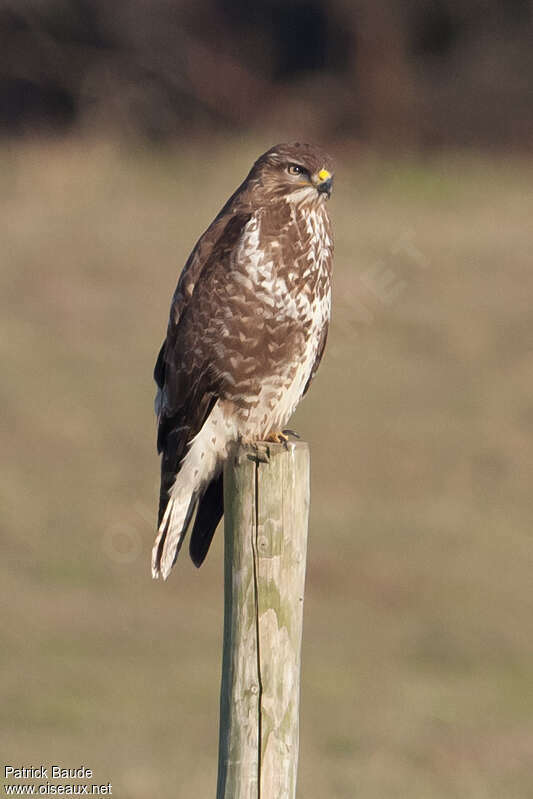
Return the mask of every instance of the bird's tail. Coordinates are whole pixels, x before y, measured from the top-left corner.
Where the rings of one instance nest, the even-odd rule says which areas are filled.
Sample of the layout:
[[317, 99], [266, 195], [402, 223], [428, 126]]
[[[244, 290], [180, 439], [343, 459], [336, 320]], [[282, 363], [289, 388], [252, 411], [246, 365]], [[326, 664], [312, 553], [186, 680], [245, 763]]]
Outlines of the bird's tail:
[[[166, 467], [162, 469], [162, 496], [160, 524], [152, 552], [152, 577], [167, 579], [176, 560], [198, 501], [201, 501], [205, 491], [214, 479], [219, 486], [218, 476], [229, 439], [219, 433], [221, 425], [215, 407], [200, 432], [190, 443], [188, 451], [174, 476]], [[193, 559], [198, 566], [203, 559], [216, 526], [223, 512], [217, 506], [218, 517], [215, 522], [214, 510], [208, 517], [212, 531], [209, 536], [209, 540], [198, 541], [198, 546], [193, 547]], [[202, 521], [207, 514], [204, 510], [201, 515], [202, 528], [205, 526]], [[210, 490], [207, 490], [210, 499], [209, 508], [213, 504]], [[198, 532], [194, 540], [199, 539]], [[220, 490], [216, 495], [221, 494], [221, 481]]]
[[194, 493], [187, 496], [179, 495], [170, 497], [165, 510], [152, 551], [152, 577], [156, 579], [160, 577], [167, 578], [178, 556], [184, 537], [196, 505], [197, 495]]

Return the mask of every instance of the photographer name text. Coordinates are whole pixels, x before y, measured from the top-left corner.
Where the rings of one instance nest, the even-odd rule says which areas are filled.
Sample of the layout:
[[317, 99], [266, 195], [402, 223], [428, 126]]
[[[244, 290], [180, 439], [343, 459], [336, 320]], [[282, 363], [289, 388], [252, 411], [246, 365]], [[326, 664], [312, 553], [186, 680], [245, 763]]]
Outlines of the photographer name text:
[[[4, 794], [9, 795], [89, 795], [95, 796], [112, 795], [112, 786], [111, 782], [100, 784], [82, 784], [78, 782], [62, 784], [53, 781], [59, 781], [63, 783], [67, 780], [92, 780], [94, 773], [92, 769], [82, 765], [76, 768], [67, 768], [57, 765], [41, 765], [36, 766], [16, 765], [4, 765], [4, 778], [10, 781], [9, 784], [4, 784]], [[21, 780], [42, 780], [41, 784], [20, 783]]]

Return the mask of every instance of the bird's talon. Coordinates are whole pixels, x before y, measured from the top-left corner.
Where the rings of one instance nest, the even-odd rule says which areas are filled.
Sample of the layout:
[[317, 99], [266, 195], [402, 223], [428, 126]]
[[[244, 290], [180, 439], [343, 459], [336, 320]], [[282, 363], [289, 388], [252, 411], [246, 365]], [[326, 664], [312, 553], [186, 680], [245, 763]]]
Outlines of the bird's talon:
[[296, 439], [299, 440], [301, 439], [301, 436], [297, 433], [291, 429], [285, 429], [281, 432], [288, 438], [291, 437]]
[[273, 431], [267, 436], [265, 440], [272, 443], [284, 444], [286, 446], [288, 440], [288, 436], [286, 435], [284, 431]]

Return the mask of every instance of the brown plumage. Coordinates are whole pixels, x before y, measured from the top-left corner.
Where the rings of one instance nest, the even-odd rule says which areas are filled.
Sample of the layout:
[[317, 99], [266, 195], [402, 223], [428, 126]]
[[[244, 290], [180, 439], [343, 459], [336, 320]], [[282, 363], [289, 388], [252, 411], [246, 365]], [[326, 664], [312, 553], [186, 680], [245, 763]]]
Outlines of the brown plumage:
[[324, 350], [330, 313], [330, 283], [333, 243], [326, 203], [332, 188], [331, 159], [320, 149], [307, 143], [279, 144], [263, 154], [195, 246], [180, 277], [171, 305], [167, 336], [158, 357], [154, 374], [157, 384], [158, 450], [161, 454], [161, 484], [158, 529], [152, 560], [152, 575], [167, 577], [174, 563], [196, 505], [198, 509], [191, 537], [190, 552], [195, 565], [201, 565], [223, 511], [222, 466], [235, 440], [258, 441], [283, 428], [315, 375]]

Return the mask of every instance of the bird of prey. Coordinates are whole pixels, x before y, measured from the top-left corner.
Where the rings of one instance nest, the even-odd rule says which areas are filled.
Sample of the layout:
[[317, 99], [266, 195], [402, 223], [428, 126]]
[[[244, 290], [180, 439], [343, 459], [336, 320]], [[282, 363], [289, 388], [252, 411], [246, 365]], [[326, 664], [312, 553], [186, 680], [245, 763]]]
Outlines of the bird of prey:
[[236, 441], [280, 440], [284, 428], [314, 376], [323, 355], [330, 317], [333, 241], [326, 201], [331, 195], [333, 177], [331, 159], [317, 146], [298, 142], [276, 145], [258, 158], [249, 173], [196, 244], [185, 265], [173, 296], [166, 338], [158, 355], [154, 375], [158, 388], [155, 405], [158, 418], [158, 450], [161, 454], [161, 481], [158, 528], [152, 556], [152, 576], [167, 578], [175, 561], [196, 507], [197, 511], [190, 540], [190, 556], [198, 567], [203, 561], [223, 512], [222, 467]]

